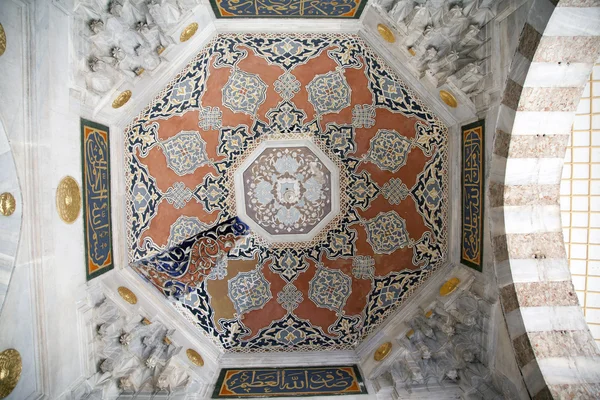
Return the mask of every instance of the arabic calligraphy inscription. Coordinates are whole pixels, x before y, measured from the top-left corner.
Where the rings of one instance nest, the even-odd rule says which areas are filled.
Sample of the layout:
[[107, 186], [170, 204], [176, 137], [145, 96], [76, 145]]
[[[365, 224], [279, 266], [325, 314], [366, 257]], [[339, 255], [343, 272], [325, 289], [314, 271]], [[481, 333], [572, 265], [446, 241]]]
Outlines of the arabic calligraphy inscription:
[[359, 372], [356, 366], [341, 366], [331, 367], [302, 367], [270, 369], [222, 369], [214, 394], [212, 398], [241, 398], [264, 397], [288, 395], [294, 396], [317, 395], [338, 395], [361, 394], [367, 393]]

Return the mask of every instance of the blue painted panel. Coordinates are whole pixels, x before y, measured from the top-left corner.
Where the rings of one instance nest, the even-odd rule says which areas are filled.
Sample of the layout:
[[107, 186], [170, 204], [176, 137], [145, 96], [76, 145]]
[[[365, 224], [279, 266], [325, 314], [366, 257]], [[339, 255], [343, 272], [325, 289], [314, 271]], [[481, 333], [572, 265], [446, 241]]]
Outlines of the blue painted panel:
[[228, 369], [222, 369], [212, 398], [259, 398], [285, 396], [341, 395], [360, 394], [367, 393], [359, 371], [356, 366], [329, 366], [325, 367], [264, 368]]
[[109, 132], [108, 127], [81, 119], [82, 143], [83, 179], [83, 198], [87, 279], [89, 280], [106, 272], [113, 268], [110, 190]]
[[215, 13], [218, 18], [332, 18], [341, 18], [346, 19], [359, 18], [361, 13], [368, 0], [339, 0], [335, 1], [327, 0], [211, 0], [211, 4]]
[[462, 127], [462, 191], [461, 262], [466, 265], [478, 270], [482, 271], [483, 249], [483, 225], [484, 203], [483, 193], [484, 187], [484, 120]]

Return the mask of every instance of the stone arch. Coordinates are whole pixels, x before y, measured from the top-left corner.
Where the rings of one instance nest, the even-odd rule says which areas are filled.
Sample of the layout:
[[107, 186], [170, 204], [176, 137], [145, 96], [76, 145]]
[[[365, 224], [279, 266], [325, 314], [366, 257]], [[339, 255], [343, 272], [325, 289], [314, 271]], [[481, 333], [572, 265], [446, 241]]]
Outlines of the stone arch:
[[559, 189], [564, 156], [576, 108], [592, 67], [600, 52], [600, 2], [596, 0], [534, 0], [521, 33], [517, 50], [513, 58], [495, 126], [495, 134], [488, 189], [493, 255], [501, 302], [517, 362], [530, 395], [533, 399], [570, 398], [600, 398], [600, 353], [589, 331], [572, 284], [562, 233], [559, 200]]

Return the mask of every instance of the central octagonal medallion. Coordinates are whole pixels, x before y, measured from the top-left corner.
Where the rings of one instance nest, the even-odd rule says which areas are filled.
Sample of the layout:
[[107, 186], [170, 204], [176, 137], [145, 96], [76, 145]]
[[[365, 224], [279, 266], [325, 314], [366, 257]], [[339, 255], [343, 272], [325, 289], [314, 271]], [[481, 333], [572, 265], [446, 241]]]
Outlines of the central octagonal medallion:
[[264, 140], [240, 166], [235, 173], [236, 206], [239, 217], [257, 233], [269, 242], [299, 242], [312, 240], [340, 211], [339, 172], [336, 166], [323, 151], [309, 139]]

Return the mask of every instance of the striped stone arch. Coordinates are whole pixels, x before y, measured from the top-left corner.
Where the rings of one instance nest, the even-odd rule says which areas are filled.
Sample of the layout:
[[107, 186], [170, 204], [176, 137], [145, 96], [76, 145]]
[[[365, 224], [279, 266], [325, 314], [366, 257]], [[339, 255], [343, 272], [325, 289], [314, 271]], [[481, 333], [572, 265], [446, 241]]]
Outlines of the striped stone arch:
[[572, 283], [562, 234], [559, 201], [559, 189], [564, 156], [579, 99], [594, 64], [600, 53], [600, 0], [533, 0], [510, 68], [496, 125], [488, 190], [491, 214], [490, 224], [494, 262], [503, 310], [517, 361], [530, 395], [533, 399], [575, 399], [600, 398], [600, 354], [586, 323]]

